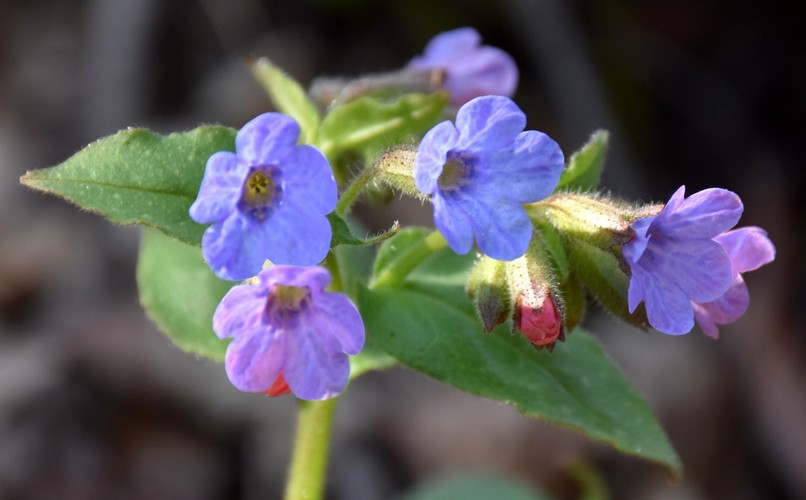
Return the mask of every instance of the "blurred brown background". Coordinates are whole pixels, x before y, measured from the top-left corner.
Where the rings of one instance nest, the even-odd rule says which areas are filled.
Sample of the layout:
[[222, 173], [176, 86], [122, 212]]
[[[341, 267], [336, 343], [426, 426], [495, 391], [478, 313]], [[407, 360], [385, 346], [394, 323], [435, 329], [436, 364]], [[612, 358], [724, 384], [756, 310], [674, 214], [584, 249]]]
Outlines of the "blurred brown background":
[[806, 499], [806, 347], [804, 303], [802, 159], [806, 111], [806, 58], [801, 19], [779, 2], [473, 0], [434, 2], [427, 0], [231, 0], [1, 0], [0, 5], [0, 499], [263, 499], [280, 497], [293, 424], [294, 402], [290, 397], [272, 400], [235, 391], [220, 366], [182, 354], [155, 329], [138, 306], [134, 277], [138, 230], [117, 227], [53, 198], [26, 191], [17, 180], [27, 170], [55, 165], [94, 139], [135, 124], [165, 133], [207, 122], [238, 127], [270, 105], [243, 62], [246, 55], [267, 55], [305, 84], [317, 75], [353, 75], [402, 67], [437, 32], [466, 25], [477, 27], [486, 42], [509, 51], [521, 67], [521, 82], [515, 99], [529, 115], [529, 127], [547, 131], [569, 155], [598, 127], [610, 129], [612, 145], [603, 185], [630, 199], [664, 201], [683, 182], [690, 193], [713, 185], [733, 189], [746, 201], [742, 225], [764, 225], [778, 248], [777, 262], [747, 277], [753, 298], [749, 313], [713, 343], [697, 331], [683, 338], [638, 332], [594, 312], [587, 323], [660, 417], [687, 468], [682, 484], [670, 484], [663, 470], [518, 414], [511, 408], [470, 397], [403, 369], [368, 375], [352, 385], [340, 405], [329, 477], [329, 499], [393, 498], [432, 477], [457, 471], [500, 473], [543, 487], [559, 498], [576, 498], [580, 490], [570, 471], [581, 461], [598, 471], [614, 499]]

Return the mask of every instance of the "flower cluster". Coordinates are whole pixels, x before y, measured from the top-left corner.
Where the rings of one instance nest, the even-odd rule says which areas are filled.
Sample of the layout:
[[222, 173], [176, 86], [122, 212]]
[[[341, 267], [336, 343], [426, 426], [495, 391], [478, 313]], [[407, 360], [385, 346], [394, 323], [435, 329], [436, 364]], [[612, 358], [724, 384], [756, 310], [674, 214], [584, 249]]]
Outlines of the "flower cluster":
[[[390, 184], [431, 199], [434, 224], [454, 252], [465, 255], [475, 246], [483, 254], [471, 273], [467, 288], [486, 332], [507, 323], [535, 347], [551, 349], [584, 317], [586, 289], [623, 318], [674, 335], [688, 333], [697, 322], [706, 334], [716, 338], [719, 325], [736, 321], [746, 310], [750, 299], [742, 274], [772, 261], [776, 250], [761, 228], [734, 229], [744, 209], [738, 195], [723, 189], [708, 189], [686, 197], [682, 186], [664, 206], [637, 207], [590, 192], [593, 173], [579, 173], [580, 166], [566, 165], [560, 146], [545, 133], [526, 129], [526, 115], [508, 96], [513, 94], [519, 73], [512, 59], [500, 49], [481, 45], [477, 31], [467, 28], [440, 34], [429, 43], [423, 55], [412, 60], [408, 69], [444, 71], [444, 85], [458, 109], [454, 121], [443, 121], [427, 131], [417, 147], [381, 156], [376, 170]], [[295, 119], [280, 113], [265, 113], [246, 124], [236, 135], [234, 152], [220, 151], [209, 158], [196, 201], [190, 207], [191, 218], [208, 225], [202, 240], [203, 255], [216, 276], [229, 280], [253, 279], [228, 291], [215, 312], [212, 328], [221, 339], [232, 339], [226, 353], [226, 371], [233, 384], [241, 390], [276, 396], [290, 392], [305, 400], [332, 398], [344, 389], [350, 374], [349, 355], [358, 354], [364, 343], [364, 327], [358, 310], [346, 295], [325, 291], [331, 280], [328, 269], [318, 266], [330, 249], [332, 233], [328, 215], [337, 206], [337, 187], [328, 159], [314, 146], [297, 144], [301, 130]], [[347, 206], [359, 190], [348, 188]], [[562, 177], [568, 188], [555, 194]]]

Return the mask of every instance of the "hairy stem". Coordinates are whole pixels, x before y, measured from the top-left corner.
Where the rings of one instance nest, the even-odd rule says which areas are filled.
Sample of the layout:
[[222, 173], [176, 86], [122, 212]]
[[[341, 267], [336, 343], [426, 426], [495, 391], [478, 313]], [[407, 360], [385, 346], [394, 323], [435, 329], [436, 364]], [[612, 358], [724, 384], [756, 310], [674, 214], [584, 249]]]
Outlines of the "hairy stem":
[[336, 205], [335, 212], [337, 215], [341, 216], [348, 212], [352, 204], [364, 190], [375, 178], [380, 170], [375, 166], [366, 169], [360, 174], [350, 183], [342, 194]]

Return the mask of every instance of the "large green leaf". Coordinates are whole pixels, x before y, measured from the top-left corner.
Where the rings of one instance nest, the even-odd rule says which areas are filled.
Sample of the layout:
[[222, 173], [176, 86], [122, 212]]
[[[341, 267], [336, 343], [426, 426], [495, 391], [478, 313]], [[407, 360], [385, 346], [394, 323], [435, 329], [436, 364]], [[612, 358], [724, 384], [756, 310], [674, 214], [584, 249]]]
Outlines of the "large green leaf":
[[379, 150], [399, 144], [403, 141], [423, 134], [437, 122], [448, 100], [448, 95], [442, 91], [430, 95], [416, 94], [407, 94], [390, 103], [385, 102], [372, 97], [363, 97], [332, 109], [323, 120], [318, 134], [316, 144], [331, 160], [346, 151], [356, 151], [364, 155], [366, 160], [370, 160]]
[[563, 172], [558, 184], [558, 189], [566, 189], [570, 190], [579, 189], [585, 191], [593, 190], [598, 187], [603, 169], [609, 140], [609, 132], [602, 130], [597, 130], [582, 148], [571, 156], [566, 169]]
[[264, 88], [278, 110], [294, 118], [300, 126], [301, 132], [300, 142], [312, 144], [316, 136], [321, 119], [318, 109], [308, 98], [303, 88], [297, 82], [266, 58], [260, 58], [251, 64], [252, 71], [258, 81]]
[[182, 350], [218, 361], [223, 361], [228, 341], [218, 339], [212, 329], [212, 319], [214, 311], [225, 294], [236, 283], [219, 280], [210, 270], [205, 262], [199, 249], [182, 243], [153, 230], [145, 229], [143, 233], [137, 269], [137, 279], [141, 303], [149, 316]]
[[196, 197], [203, 177], [207, 158], [217, 151], [234, 149], [235, 130], [218, 126], [203, 126], [188, 132], [162, 136], [143, 129], [129, 129], [99, 140], [86, 147], [56, 167], [28, 172], [20, 181], [27, 186], [62, 197], [84, 209], [99, 213], [117, 224], [142, 224], [154, 227], [173, 237], [190, 244], [199, 245], [204, 228], [189, 218], [188, 209]]
[[665, 465], [677, 475], [682, 468], [679, 460], [649, 408], [609, 359], [592, 336], [583, 330], [572, 331], [566, 343], [557, 346], [553, 353], [537, 351], [521, 336], [499, 328], [485, 335], [462, 288], [472, 257], [454, 255], [448, 250], [437, 254], [415, 270], [399, 288], [364, 288], [359, 295], [359, 304], [366, 327], [369, 341], [412, 368], [469, 393], [511, 404], [527, 415], [542, 418], [560, 426], [574, 428], [593, 439], [607, 443], [624, 452]]

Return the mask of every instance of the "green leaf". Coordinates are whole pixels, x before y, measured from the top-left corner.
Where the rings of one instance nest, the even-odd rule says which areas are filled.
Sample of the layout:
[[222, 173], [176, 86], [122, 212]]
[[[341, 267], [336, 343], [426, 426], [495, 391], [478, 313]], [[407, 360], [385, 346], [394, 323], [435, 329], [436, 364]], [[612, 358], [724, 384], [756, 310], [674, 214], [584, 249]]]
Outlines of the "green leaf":
[[342, 245], [348, 245], [363, 246], [379, 244], [397, 233], [400, 227], [398, 222], [395, 222], [390, 229], [379, 234], [365, 239], [355, 235], [345, 220], [334, 212], [327, 215], [332, 231], [331, 247]]
[[223, 361], [228, 341], [220, 340], [212, 330], [212, 319], [214, 311], [225, 294], [236, 283], [222, 281], [213, 274], [204, 261], [200, 250], [170, 238], [154, 230], [144, 229], [137, 268], [137, 280], [141, 303], [148, 315], [157, 325], [182, 350], [218, 361]]
[[605, 442], [624, 452], [665, 465], [675, 474], [681, 473], [680, 461], [647, 405], [612, 363], [592, 336], [580, 329], [572, 332], [566, 342], [557, 346], [553, 353], [535, 350], [522, 336], [509, 333], [504, 327], [485, 335], [462, 288], [471, 259], [444, 251], [427, 261], [411, 274], [400, 288], [363, 289], [359, 294], [359, 305], [365, 324], [369, 341], [412, 368], [469, 393], [511, 404], [527, 415], [542, 418], [560, 426], [573, 428], [595, 440]]
[[335, 247], [342, 244], [351, 245], [356, 245], [360, 246], [364, 244], [364, 240], [353, 234], [353, 233], [345, 220], [334, 212], [331, 212], [327, 217], [330, 223], [332, 231], [331, 247]]
[[143, 129], [129, 129], [99, 140], [86, 147], [58, 166], [29, 172], [21, 178], [22, 183], [32, 188], [60, 196], [84, 209], [97, 213], [118, 224], [141, 224], [154, 227], [171, 236], [189, 244], [199, 245], [205, 227], [194, 222], [188, 215], [188, 209], [196, 198], [208, 158], [217, 151], [234, 149], [235, 130], [218, 126], [203, 126], [188, 132], [162, 136]]
[[307, 96], [301, 85], [266, 58], [261, 58], [250, 64], [254, 76], [263, 87], [278, 110], [294, 118], [300, 126], [301, 130], [300, 142], [310, 144], [314, 142], [321, 119], [319, 112], [316, 106]]
[[536, 227], [536, 231], [550, 257], [552, 265], [552, 269], [558, 280], [563, 281], [569, 276], [570, 270], [565, 248], [564, 248], [562, 236], [556, 228], [550, 224], [542, 221], [533, 221]]
[[322, 122], [316, 143], [328, 158], [334, 158], [346, 151], [352, 150], [360, 152], [368, 162], [380, 150], [400, 143], [410, 138], [422, 135], [436, 123], [449, 98], [446, 92], [438, 92], [433, 94], [407, 94], [390, 103], [383, 102], [373, 97], [363, 97], [332, 109]]
[[371, 269], [373, 254], [373, 248], [366, 246], [362, 246], [340, 245], [332, 249], [334, 253], [336, 261], [340, 271], [342, 290], [349, 296], [354, 297], [357, 293], [360, 284], [366, 286]]
[[603, 169], [609, 140], [609, 132], [602, 130], [597, 130], [580, 150], [573, 154], [568, 163], [567, 167], [563, 172], [558, 184], [558, 189], [591, 191], [598, 187]]
[[474, 475], [459, 475], [427, 482], [419, 487], [414, 491], [402, 497], [401, 500], [487, 500], [491, 499], [500, 500], [549, 500], [549, 497], [533, 489], [528, 485], [519, 481], [487, 475], [472, 474]]

